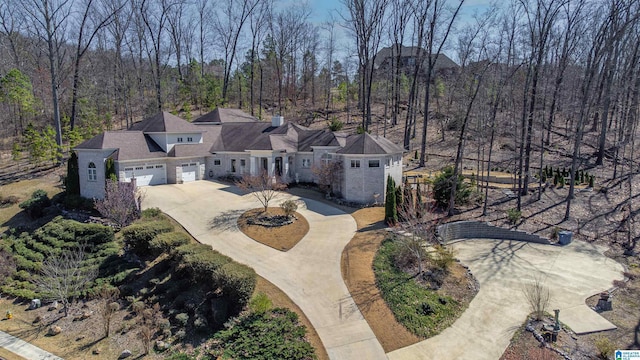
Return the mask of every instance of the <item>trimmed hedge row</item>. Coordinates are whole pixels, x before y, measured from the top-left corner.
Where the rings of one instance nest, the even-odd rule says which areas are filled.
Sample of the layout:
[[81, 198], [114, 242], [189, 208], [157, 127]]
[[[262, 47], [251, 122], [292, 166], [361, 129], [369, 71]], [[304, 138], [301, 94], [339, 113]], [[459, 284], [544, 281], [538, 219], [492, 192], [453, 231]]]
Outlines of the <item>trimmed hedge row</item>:
[[150, 242], [159, 234], [173, 231], [174, 229], [173, 225], [166, 221], [158, 220], [136, 223], [123, 228], [121, 232], [125, 243], [129, 249], [140, 256], [148, 255], [150, 251]]
[[185, 280], [189, 280], [193, 283], [205, 283], [210, 285], [212, 289], [220, 289], [222, 292], [222, 296], [227, 298], [230, 306], [234, 311], [238, 311], [244, 307], [250, 299], [254, 291], [256, 283], [256, 273], [252, 268], [234, 261], [230, 258], [212, 249], [210, 246], [201, 244], [187, 244], [175, 248], [171, 255], [172, 262], [176, 265], [177, 269], [184, 274]]

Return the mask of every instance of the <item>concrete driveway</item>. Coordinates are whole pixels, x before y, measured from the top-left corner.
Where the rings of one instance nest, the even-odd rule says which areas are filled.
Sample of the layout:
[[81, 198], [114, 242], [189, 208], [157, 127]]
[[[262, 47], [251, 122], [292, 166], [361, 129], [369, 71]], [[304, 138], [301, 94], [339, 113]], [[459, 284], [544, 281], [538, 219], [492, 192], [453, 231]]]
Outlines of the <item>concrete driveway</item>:
[[[304, 199], [307, 208], [297, 210], [309, 221], [310, 229], [307, 235], [292, 249], [287, 252], [281, 252], [252, 240], [239, 231], [235, 225], [238, 217], [245, 210], [261, 206], [252, 195], [244, 195], [235, 187], [208, 181], [197, 181], [185, 184], [145, 187], [144, 208], [158, 207], [182, 224], [200, 242], [211, 245], [216, 250], [254, 268], [257, 273], [272, 282], [282, 290], [301, 308], [317, 331], [331, 359], [387, 359], [384, 351], [352, 299], [342, 279], [340, 265], [341, 254], [344, 247], [352, 238], [356, 230], [356, 223], [352, 217], [334, 208], [313, 200]], [[292, 196], [283, 195], [272, 202], [274, 207]]]
[[510, 241], [487, 240], [463, 240], [452, 242], [458, 259], [468, 266], [480, 283], [480, 290], [461, 317], [451, 326], [435, 337], [387, 354], [390, 360], [420, 359], [500, 359], [516, 329], [522, 324], [530, 310], [523, 294], [523, 285], [538, 276], [550, 290], [551, 302], [548, 312], [552, 313], [552, 309], [560, 309], [560, 320], [579, 334], [616, 328], [613, 325], [585, 305], [586, 298], [611, 287], [614, 280], [623, 278], [621, 265], [603, 255], [605, 248], [576, 241], [565, 247]]

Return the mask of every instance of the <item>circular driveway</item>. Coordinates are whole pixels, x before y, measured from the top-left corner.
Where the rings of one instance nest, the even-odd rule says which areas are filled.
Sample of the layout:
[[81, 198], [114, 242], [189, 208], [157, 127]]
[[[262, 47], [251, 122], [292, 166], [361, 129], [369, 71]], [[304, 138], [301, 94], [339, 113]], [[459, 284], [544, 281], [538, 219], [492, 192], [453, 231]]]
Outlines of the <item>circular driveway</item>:
[[[237, 218], [243, 211], [262, 206], [253, 196], [244, 194], [236, 187], [209, 181], [197, 181], [178, 185], [167, 185], [144, 187], [145, 196], [143, 202], [143, 208], [157, 207], [175, 219], [197, 239], [239, 262], [249, 265], [260, 275], [276, 285], [290, 297], [302, 310], [316, 329], [331, 359], [387, 359], [384, 351], [352, 299], [342, 279], [340, 265], [341, 254], [344, 247], [352, 238], [356, 230], [355, 219], [335, 208], [313, 200], [302, 199], [307, 206], [298, 210], [308, 221], [310, 225], [309, 233], [292, 249], [287, 252], [282, 252], [261, 244], [249, 238], [239, 231], [236, 225]], [[269, 205], [276, 206], [286, 199], [300, 199], [283, 193]]]

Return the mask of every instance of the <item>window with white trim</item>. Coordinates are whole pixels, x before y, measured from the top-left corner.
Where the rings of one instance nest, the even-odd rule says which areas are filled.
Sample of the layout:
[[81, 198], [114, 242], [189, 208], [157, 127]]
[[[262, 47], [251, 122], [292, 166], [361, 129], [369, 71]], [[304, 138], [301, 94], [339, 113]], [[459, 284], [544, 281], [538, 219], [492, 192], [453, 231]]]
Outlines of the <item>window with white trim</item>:
[[305, 168], [310, 168], [311, 166], [311, 159], [309, 158], [303, 158], [302, 161], [302, 167]]
[[236, 159], [231, 159], [230, 165], [230, 169], [232, 173], [235, 173], [236, 171]]
[[187, 142], [193, 142], [193, 138], [191, 137], [187, 137]]
[[240, 167], [244, 168], [245, 166], [246, 168], [246, 159], [240, 159]]
[[332, 159], [332, 154], [324, 153], [321, 157], [322, 162], [326, 165], [330, 163]]
[[221, 164], [221, 160], [219, 159], [214, 159], [213, 162], [214, 166], [220, 166]]
[[360, 160], [351, 160], [351, 168], [360, 168]]
[[88, 165], [88, 181], [97, 181], [97, 170], [96, 166], [94, 162], [90, 162]]
[[142, 166], [139, 166], [135, 167], [135, 170], [144, 170], [144, 167]]
[[371, 168], [376, 168], [380, 167], [380, 160], [376, 159], [377, 160], [369, 160], [368, 163], [368, 167]]
[[177, 137], [177, 141], [178, 143], [182, 143], [183, 142], [183, 138], [181, 137]]

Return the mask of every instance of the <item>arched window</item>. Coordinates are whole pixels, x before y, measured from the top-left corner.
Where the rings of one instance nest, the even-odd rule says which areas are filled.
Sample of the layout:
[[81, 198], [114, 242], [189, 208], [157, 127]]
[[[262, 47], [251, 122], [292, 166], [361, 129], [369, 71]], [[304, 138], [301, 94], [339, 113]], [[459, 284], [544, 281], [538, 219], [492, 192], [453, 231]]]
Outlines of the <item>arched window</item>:
[[92, 162], [90, 162], [88, 166], [88, 181], [97, 181], [97, 172], [96, 165]]

